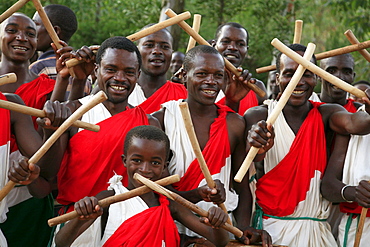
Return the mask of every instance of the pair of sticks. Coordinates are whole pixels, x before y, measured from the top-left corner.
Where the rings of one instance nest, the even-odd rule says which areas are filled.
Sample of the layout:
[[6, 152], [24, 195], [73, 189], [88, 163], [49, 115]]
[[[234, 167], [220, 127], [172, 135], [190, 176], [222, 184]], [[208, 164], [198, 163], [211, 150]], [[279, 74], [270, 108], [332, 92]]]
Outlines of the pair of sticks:
[[[38, 162], [42, 157], [50, 148], [57, 140], [69, 127], [77, 122], [77, 126], [81, 127], [81, 124], [78, 125], [78, 123], [83, 123], [78, 120], [81, 116], [93, 107], [98, 104], [106, 100], [108, 98], [103, 91], [98, 92], [88, 103], [83, 105], [76, 110], [53, 134], [40, 148], [29, 160], [28, 163], [32, 163], [34, 164]], [[24, 106], [20, 106], [20, 105], [5, 101], [1, 101], [1, 106], [7, 109], [11, 109], [23, 112], [24, 113], [43, 117], [45, 114], [43, 111]], [[2, 201], [7, 194], [12, 190], [17, 183], [10, 181], [0, 190], [0, 201]], [[96, 126], [92, 129], [96, 130]]]

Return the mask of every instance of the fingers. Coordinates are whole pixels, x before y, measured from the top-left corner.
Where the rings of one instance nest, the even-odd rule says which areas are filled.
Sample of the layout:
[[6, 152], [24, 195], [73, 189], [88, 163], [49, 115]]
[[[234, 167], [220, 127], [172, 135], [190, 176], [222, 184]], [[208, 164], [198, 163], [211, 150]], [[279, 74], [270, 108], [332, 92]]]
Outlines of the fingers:
[[253, 146], [259, 148], [263, 148], [268, 145], [269, 139], [273, 137], [273, 133], [272, 135], [273, 129], [271, 125], [268, 130], [267, 123], [263, 120], [252, 126], [252, 128], [248, 131], [248, 135], [247, 140], [251, 146]]
[[47, 128], [54, 128], [58, 127], [71, 115], [71, 111], [70, 110], [65, 104], [61, 103], [58, 101], [50, 102], [52, 101], [47, 101], [44, 106], [44, 110], [46, 117], [37, 119], [37, 123], [42, 127]]
[[8, 173], [8, 178], [12, 181], [18, 183], [28, 180], [28, 179], [30, 176], [31, 172], [27, 161], [29, 160], [23, 156], [20, 160], [16, 161], [13, 160], [10, 165], [10, 167]]
[[76, 57], [77, 59], [86, 61], [88, 63], [95, 60], [95, 55], [92, 50], [88, 47], [86, 46], [84, 46], [82, 47], [76, 51]]
[[78, 214], [79, 214], [81, 219], [86, 219], [95, 218], [101, 215], [102, 213], [102, 209], [98, 204], [98, 199], [95, 197], [86, 197], [82, 199], [75, 203], [75, 209]]
[[222, 211], [223, 210], [217, 207], [211, 207], [208, 211], [208, 217], [204, 220], [207, 221], [207, 219], [209, 223], [212, 227], [217, 228], [218, 228], [226, 222], [228, 217], [226, 213]]
[[262, 242], [262, 246], [265, 247], [272, 247], [272, 241], [271, 237], [266, 231], [262, 230], [255, 229], [251, 227], [248, 227], [243, 233], [243, 237], [238, 240], [246, 244], [251, 244], [258, 243]]
[[360, 206], [367, 208], [369, 208], [370, 206], [370, 185], [368, 181], [362, 180], [359, 184], [355, 189], [356, 192], [355, 195], [356, 200]]

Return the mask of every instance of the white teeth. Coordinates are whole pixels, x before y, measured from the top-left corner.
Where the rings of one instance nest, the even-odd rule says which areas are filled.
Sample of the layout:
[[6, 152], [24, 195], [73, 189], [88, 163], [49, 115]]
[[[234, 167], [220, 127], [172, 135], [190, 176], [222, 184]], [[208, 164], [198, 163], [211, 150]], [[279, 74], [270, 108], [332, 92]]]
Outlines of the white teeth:
[[303, 94], [305, 92], [303, 91], [293, 91], [293, 94]]
[[153, 60], [153, 62], [159, 63], [163, 61], [160, 60]]
[[27, 51], [27, 48], [25, 47], [17, 46], [13, 46], [13, 48], [18, 50]]
[[203, 90], [203, 92], [209, 95], [211, 95], [215, 94], [215, 91], [211, 90]]
[[230, 58], [236, 58], [236, 56], [234, 55], [228, 55], [225, 57]]
[[113, 88], [115, 90], [120, 91], [124, 91], [126, 88], [122, 86], [111, 86], [111, 88]]

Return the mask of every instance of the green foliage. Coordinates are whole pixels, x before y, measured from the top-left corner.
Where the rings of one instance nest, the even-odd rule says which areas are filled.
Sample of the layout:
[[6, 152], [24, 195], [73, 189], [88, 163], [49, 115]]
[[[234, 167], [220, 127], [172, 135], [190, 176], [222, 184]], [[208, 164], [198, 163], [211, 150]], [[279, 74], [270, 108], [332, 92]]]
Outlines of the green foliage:
[[[351, 45], [343, 34], [347, 29], [351, 29], [360, 41], [370, 40], [370, 14], [369, 10], [370, 0], [314, 0], [310, 1], [300, 0], [217, 0], [185, 0], [185, 11], [202, 15], [200, 34], [207, 40], [213, 40], [217, 26], [223, 23], [232, 21], [240, 23], [248, 29], [250, 35], [249, 56], [243, 66], [253, 72], [259, 67], [265, 66], [270, 64], [276, 51], [270, 43], [273, 38], [277, 38], [286, 44], [292, 42], [294, 33], [294, 24], [296, 19], [303, 20], [303, 31], [301, 43], [305, 45], [309, 42], [316, 43], [316, 53]], [[126, 36], [137, 31], [149, 23], [158, 22], [162, 0], [49, 0], [40, 2], [44, 5], [54, 3], [66, 5], [75, 11], [79, 22], [79, 29], [72, 39], [69, 44], [77, 48], [86, 45], [98, 44], [108, 37], [118, 35]], [[370, 73], [368, 63], [358, 52], [353, 52], [356, 62], [357, 80], [363, 79], [370, 80]], [[189, 38], [185, 32], [181, 32], [181, 36], [173, 38], [179, 40], [179, 51], [185, 51]], [[4, 11], [17, 1], [15, 0], [0, 0], [0, 12]], [[32, 3], [28, 3], [20, 11], [32, 17], [35, 11]], [[254, 75], [266, 82], [267, 73]], [[190, 25], [193, 20], [186, 20]]]

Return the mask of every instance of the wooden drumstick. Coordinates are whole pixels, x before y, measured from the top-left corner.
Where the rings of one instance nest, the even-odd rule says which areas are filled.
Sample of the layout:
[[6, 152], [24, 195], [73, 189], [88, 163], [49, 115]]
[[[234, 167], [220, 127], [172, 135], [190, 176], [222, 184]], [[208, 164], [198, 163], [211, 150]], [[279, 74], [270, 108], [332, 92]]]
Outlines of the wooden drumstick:
[[[356, 45], [354, 44], [358, 44], [360, 43], [351, 30], [348, 30], [344, 33], [347, 38], [350, 42], [351, 44]], [[370, 53], [365, 49], [357, 51], [369, 62], [370, 62]]]
[[26, 3], [30, 1], [31, 0], [19, 0], [4, 12], [0, 15], [0, 23], [1, 23], [6, 19], [12, 15], [14, 13], [24, 6]]
[[[177, 23], [183, 30], [195, 39], [198, 44], [211, 46], [207, 41], [190, 27], [185, 21], [180, 21], [182, 22]], [[237, 76], [241, 76], [241, 72], [232, 64], [225, 58], [224, 59], [225, 63], [225, 67], [230, 71]], [[264, 97], [266, 93], [261, 89], [259, 87], [252, 83], [248, 82], [247, 86], [252, 90], [259, 96]], [[177, 15], [173, 10], [169, 9], [165, 10], [165, 14], [171, 18], [173, 18], [177, 16]]]
[[[193, 24], [193, 30], [199, 33], [201, 20], [201, 15], [197, 14], [194, 15]], [[188, 44], [186, 51], [186, 53], [195, 46], [196, 42], [194, 38], [191, 36], [190, 36]], [[182, 71], [183, 67], [182, 65], [181, 68], [177, 71], [174, 74], [174, 76], [178, 75], [178, 76], [181, 80], [182, 75], [179, 73]]]
[[[128, 39], [132, 41], [135, 41], [147, 36], [158, 31], [167, 27], [175, 24], [181, 21], [183, 21], [190, 18], [191, 16], [190, 12], [185, 12], [181, 14], [175, 19], [170, 18], [166, 20], [158, 23], [154, 25], [130, 35], [126, 37]], [[66, 66], [70, 68], [71, 67], [76, 66], [76, 65], [84, 62], [83, 60], [79, 60], [74, 58], [72, 59], [71, 59], [66, 62]]]
[[[177, 202], [182, 205], [188, 208], [194, 212], [201, 216], [206, 217], [208, 216], [208, 212], [187, 200], [175, 193], [170, 191], [167, 189], [157, 184], [150, 180], [145, 178], [137, 173], [134, 173], [134, 178], [147, 186], [153, 190], [164, 195], [172, 200]], [[227, 223], [226, 223], [220, 227], [228, 231], [236, 236], [240, 238], [243, 236], [243, 232], [237, 228]]]
[[[2, 108], [14, 111], [28, 115], [30, 115], [36, 117], [42, 117], [40, 118], [46, 117], [45, 111], [34, 108], [23, 105], [8, 101], [4, 100], [0, 100], [0, 108]], [[72, 124], [72, 126], [85, 129], [92, 131], [97, 132], [101, 129], [99, 125], [92, 124], [78, 120]]]
[[41, 19], [43, 24], [49, 35], [51, 39], [57, 48], [58, 49], [59, 49], [63, 47], [59, 42], [60, 40], [53, 27], [41, 4], [39, 0], [32, 0], [33, 3]]
[[8, 74], [4, 74], [0, 76], [0, 86], [3, 85], [16, 82], [17, 81], [17, 77], [15, 73], [6, 73]]
[[[356, 51], [362, 50], [370, 47], [370, 40], [364, 42], [339, 48], [324, 52], [317, 54], [315, 54], [317, 60], [320, 60], [326, 58], [344, 54], [349, 53]], [[277, 69], [276, 68], [276, 65], [268, 65], [270, 66], [263, 67], [256, 69], [257, 74], [258, 73], [262, 73]]]
[[[365, 92], [361, 90], [356, 88], [324, 70], [312, 63], [306, 60], [301, 56], [295, 52], [290, 49], [280, 41], [279, 40], [275, 38], [271, 43], [272, 45], [289, 57], [296, 62], [303, 65], [304, 67], [322, 78], [343, 90], [352, 94], [359, 98], [366, 97], [366, 96]], [[369, 43], [370, 45], [370, 40]]]
[[296, 20], [295, 23], [295, 29], [293, 41], [293, 44], [299, 44], [301, 41], [302, 30], [303, 22], [302, 20]]
[[[123, 201], [149, 192], [152, 191], [150, 188], [144, 185], [144, 186], [139, 187], [124, 193], [108, 197], [104, 199], [98, 201], [99, 206], [103, 208], [115, 203]], [[75, 210], [73, 211], [57, 217], [52, 218], [48, 220], [48, 225], [51, 227], [68, 221], [78, 217], [78, 214]], [[172, 175], [156, 181], [154, 182], [160, 185], [164, 186], [180, 181], [180, 179], [179, 175]]]
[[[101, 91], [94, 96], [88, 103], [83, 105], [76, 110], [50, 137], [40, 148], [29, 160], [28, 163], [32, 163], [34, 164], [38, 162], [41, 158], [48, 150], [66, 130], [77, 120], [86, 112], [92, 108], [96, 105], [106, 100], [108, 98], [103, 91]], [[7, 195], [16, 184], [16, 182], [10, 181], [0, 190], [0, 202]]]
[[[301, 78], [306, 69], [303, 65], [299, 65], [288, 85], [283, 92], [276, 106], [268, 117], [266, 123], [273, 125], [285, 106], [291, 95], [295, 89]], [[258, 152], [260, 149], [252, 146], [249, 151], [241, 166], [234, 179], [235, 181], [240, 183], [243, 179], [250, 166]], [[303, 59], [309, 62], [311, 59], [314, 52], [316, 46], [312, 43], [309, 43], [305, 53], [304, 54]]]
[[[356, 234], [355, 236], [354, 247], [359, 247], [363, 230], [365, 221], [366, 220], [368, 208], [364, 208], [363, 206], [360, 216], [360, 217], [357, 228]], [[369, 182], [370, 184], [370, 181], [368, 181]]]
[[[190, 112], [189, 111], [187, 102], [181, 102], [179, 105], [182, 116], [186, 130], [192, 146], [194, 152], [206, 181], [208, 187], [212, 188], [216, 188], [216, 185], [214, 181], [206, 163], [200, 147], [197, 139], [191, 118]], [[227, 210], [224, 204], [225, 203], [222, 203], [218, 205], [227, 215]], [[227, 223], [231, 224], [231, 222], [229, 218]]]
[[[197, 14], [194, 14], [193, 25], [192, 27], [195, 32], [199, 33], [201, 21], [201, 15]], [[195, 47], [196, 41], [191, 35], [189, 38], [189, 40], [188, 45], [186, 51], [186, 53], [191, 49], [194, 47]]]

